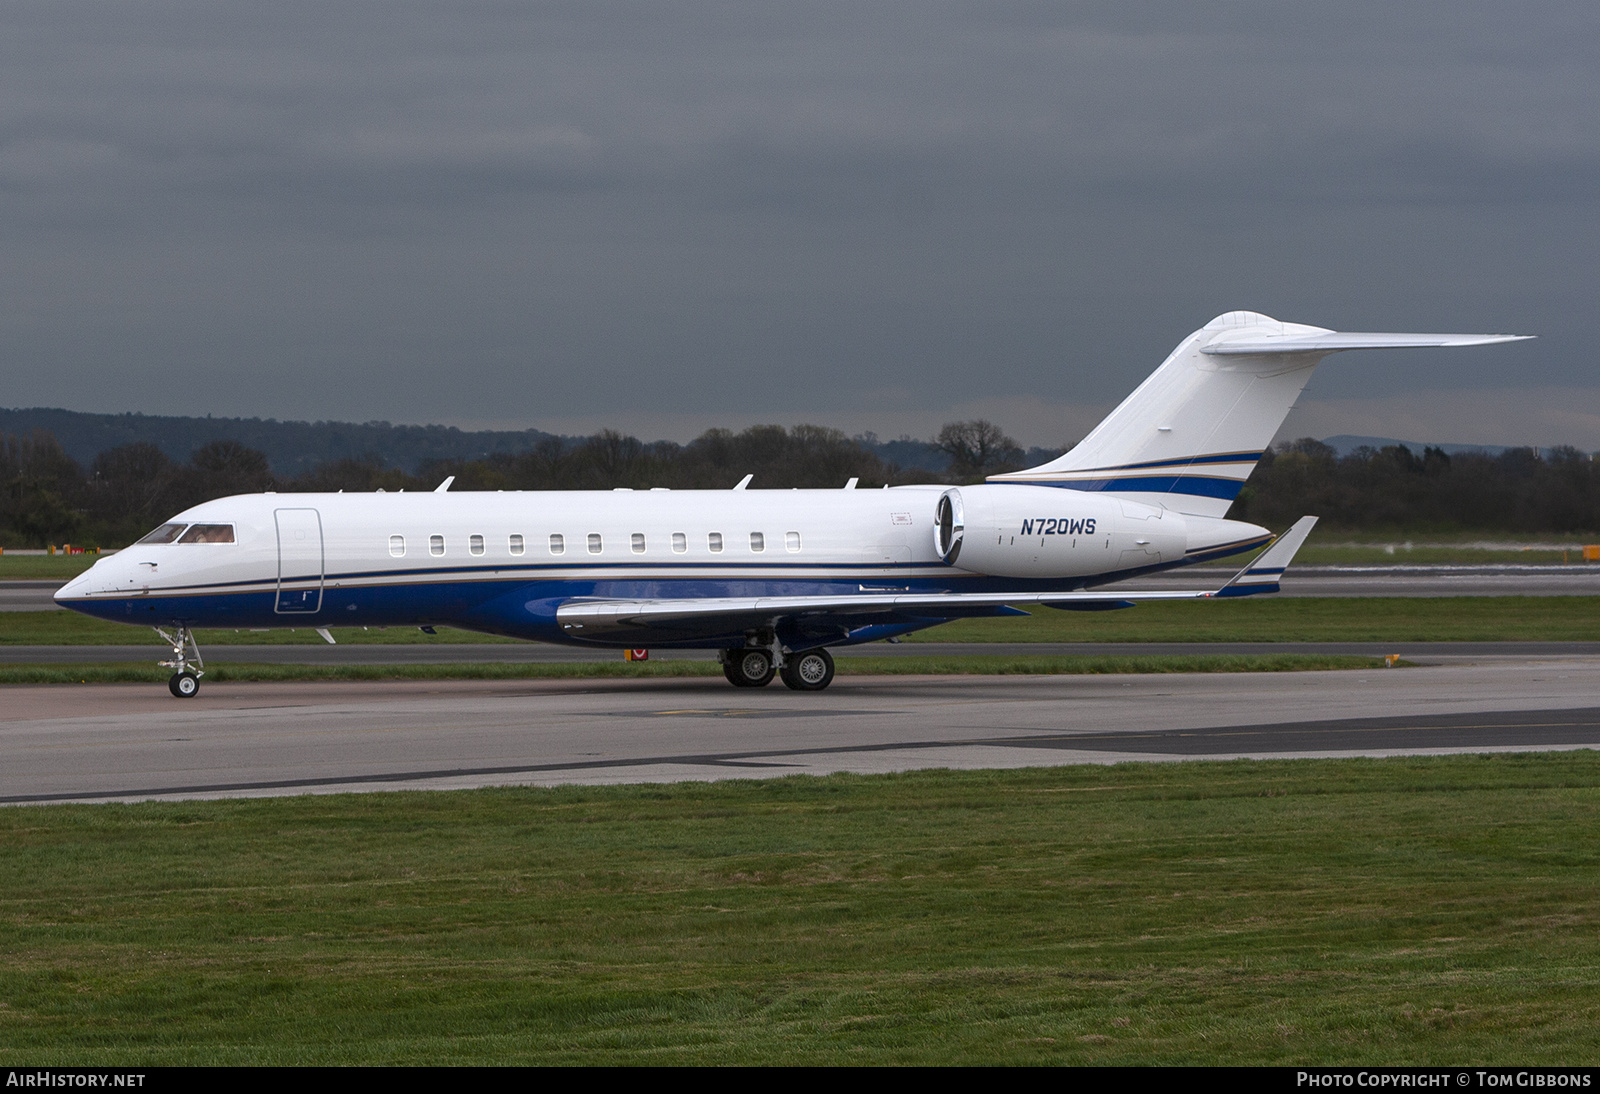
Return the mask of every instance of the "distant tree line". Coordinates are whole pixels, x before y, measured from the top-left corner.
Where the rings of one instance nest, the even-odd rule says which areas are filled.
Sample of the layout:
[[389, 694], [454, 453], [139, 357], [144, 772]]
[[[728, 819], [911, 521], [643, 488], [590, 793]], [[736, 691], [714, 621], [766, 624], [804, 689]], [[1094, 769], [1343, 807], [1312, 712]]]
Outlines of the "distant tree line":
[[[985, 476], [1043, 462], [1057, 453], [1022, 449], [996, 426], [982, 420], [948, 423], [933, 442], [950, 460], [945, 472], [903, 467], [880, 458], [869, 441], [817, 426], [758, 426], [740, 432], [712, 429], [688, 444], [645, 442], [610, 430], [582, 439], [543, 437], [525, 449], [471, 460], [434, 460], [413, 475], [374, 456], [330, 460], [294, 477], [276, 474], [264, 453], [229, 439], [206, 442], [180, 463], [149, 442], [124, 443], [99, 453], [86, 468], [71, 458], [48, 430], [0, 437], [0, 547], [34, 547], [65, 543], [111, 547], [126, 545], [176, 512], [215, 497], [256, 492], [431, 490], [450, 474], [460, 490], [617, 489], [728, 489], [749, 473], [753, 488], [837, 488], [854, 476], [863, 489], [922, 482], [976, 483]], [[1361, 448], [1343, 457], [1319, 441], [1302, 438], [1266, 454], [1228, 515], [1279, 529], [1305, 513], [1318, 514], [1330, 530], [1583, 532], [1600, 532], [1600, 463], [1576, 449], [1562, 448], [1542, 455], [1525, 448], [1495, 455], [1426, 449], [1419, 457], [1406, 447]]]
[[580, 440], [544, 435], [522, 451], [494, 453], [478, 459], [431, 460], [413, 475], [375, 455], [329, 460], [295, 477], [275, 474], [265, 454], [232, 439], [205, 442], [182, 464], [148, 441], [123, 444], [99, 453], [86, 468], [68, 456], [51, 432], [40, 429], [19, 437], [0, 433], [0, 547], [34, 547], [66, 543], [112, 547], [129, 543], [176, 512], [215, 497], [272, 490], [280, 492], [431, 490], [451, 474], [458, 490], [650, 489], [728, 489], [750, 473], [753, 488], [841, 488], [852, 477], [865, 489], [919, 482], [970, 482], [1020, 466], [1023, 459], [1057, 453], [1024, 452], [989, 421], [947, 423], [935, 443], [950, 459], [945, 473], [887, 463], [863, 440], [818, 426], [756, 426], [738, 433], [714, 428], [688, 444], [643, 441], [610, 430]]
[[1430, 446], [1419, 455], [1406, 446], [1361, 447], [1344, 456], [1320, 441], [1305, 438], [1278, 446], [1263, 458], [1228, 515], [1278, 529], [1304, 514], [1315, 514], [1331, 530], [1432, 532], [1481, 531], [1568, 533], [1600, 531], [1600, 461], [1575, 448], [1509, 449], [1497, 454], [1458, 452], [1452, 455]]
[[[421, 474], [433, 463], [446, 460], [470, 462], [498, 454], [519, 454], [544, 441], [556, 441], [569, 448], [582, 444], [588, 438], [559, 436], [539, 430], [467, 430], [441, 425], [398, 425], [383, 421], [343, 422], [86, 413], [56, 408], [0, 409], [0, 433], [26, 437], [43, 428], [53, 434], [67, 454], [87, 466], [101, 452], [139, 442], [152, 444], [180, 464], [211, 441], [232, 440], [264, 453], [275, 473], [286, 478], [297, 477], [332, 461], [358, 459]], [[869, 431], [854, 438], [888, 463], [943, 472], [952, 458], [935, 443], [906, 436], [884, 441]], [[1035, 465], [1048, 457], [1046, 449], [1032, 449], [1022, 458]]]

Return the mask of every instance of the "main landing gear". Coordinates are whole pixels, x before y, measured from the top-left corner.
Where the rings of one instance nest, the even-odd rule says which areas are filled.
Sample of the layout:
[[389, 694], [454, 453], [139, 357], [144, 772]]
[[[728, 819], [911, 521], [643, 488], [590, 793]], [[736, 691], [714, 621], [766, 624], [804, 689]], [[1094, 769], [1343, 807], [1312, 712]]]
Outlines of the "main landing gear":
[[[188, 698], [195, 696], [199, 689], [199, 679], [205, 672], [201, 655], [191, 630], [186, 625], [178, 625], [172, 635], [158, 627], [153, 628], [173, 649], [173, 659], [158, 663], [163, 666], [176, 670], [167, 683], [173, 697]], [[192, 650], [192, 659], [188, 656]]]
[[[821, 691], [830, 685], [835, 675], [834, 661], [826, 649], [820, 648], [785, 655], [778, 651], [761, 648], [740, 648], [722, 651], [721, 658], [725, 676], [735, 687], [763, 687], [776, 676], [780, 676], [786, 686], [796, 691]], [[781, 665], [776, 663], [775, 652], [781, 659]]]
[[767, 649], [730, 649], [723, 653], [723, 671], [728, 681], [736, 687], [762, 687], [770, 683], [776, 672], [772, 655]]

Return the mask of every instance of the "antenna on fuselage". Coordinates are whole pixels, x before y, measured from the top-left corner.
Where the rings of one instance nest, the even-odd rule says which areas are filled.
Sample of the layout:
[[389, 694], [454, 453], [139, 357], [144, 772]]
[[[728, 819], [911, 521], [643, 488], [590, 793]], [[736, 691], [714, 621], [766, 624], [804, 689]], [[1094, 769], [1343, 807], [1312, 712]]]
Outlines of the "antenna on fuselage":
[[753, 478], [753, 473], [744, 476], [732, 489], [737, 491], [741, 491], [746, 489]]
[[851, 477], [842, 489], [849, 490], [854, 490], [859, 482], [859, 477]]
[[445, 478], [438, 487], [436, 487], [434, 492], [447, 492], [451, 485], [455, 480], [456, 476], [452, 475]]

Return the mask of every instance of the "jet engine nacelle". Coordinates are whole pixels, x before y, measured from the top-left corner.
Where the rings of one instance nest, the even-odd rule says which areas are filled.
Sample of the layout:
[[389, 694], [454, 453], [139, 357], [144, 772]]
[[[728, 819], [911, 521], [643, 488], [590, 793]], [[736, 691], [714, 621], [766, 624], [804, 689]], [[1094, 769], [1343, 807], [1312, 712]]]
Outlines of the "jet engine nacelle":
[[934, 521], [935, 550], [942, 559], [965, 570], [995, 576], [1026, 578], [1063, 578], [1094, 575], [1175, 563], [1183, 560], [1190, 541], [1186, 518], [1178, 513], [1093, 492], [1059, 488], [996, 484], [983, 484], [949, 489], [939, 498]]

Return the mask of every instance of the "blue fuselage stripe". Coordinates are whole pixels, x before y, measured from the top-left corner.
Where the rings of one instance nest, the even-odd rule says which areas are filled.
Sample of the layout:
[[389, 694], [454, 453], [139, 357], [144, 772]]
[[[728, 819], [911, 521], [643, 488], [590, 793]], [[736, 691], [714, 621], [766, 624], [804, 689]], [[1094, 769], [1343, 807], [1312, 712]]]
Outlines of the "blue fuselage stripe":
[[1034, 484], [1092, 492], [1139, 493], [1172, 493], [1234, 500], [1244, 485], [1243, 481], [1206, 476], [1135, 476], [1085, 480], [1038, 482]]

